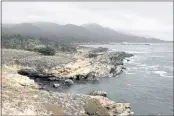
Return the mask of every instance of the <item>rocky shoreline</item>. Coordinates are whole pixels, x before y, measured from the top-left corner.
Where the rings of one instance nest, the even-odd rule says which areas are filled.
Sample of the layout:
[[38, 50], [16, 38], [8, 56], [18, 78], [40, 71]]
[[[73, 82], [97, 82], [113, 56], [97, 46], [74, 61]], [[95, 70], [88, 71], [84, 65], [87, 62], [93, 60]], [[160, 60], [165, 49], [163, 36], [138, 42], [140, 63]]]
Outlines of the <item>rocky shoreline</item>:
[[[95, 82], [99, 82], [100, 78], [104, 78], [115, 77], [121, 73], [125, 69], [123, 65], [123, 61], [125, 58], [133, 56], [132, 54], [128, 54], [124, 52], [111, 52], [104, 48], [97, 48], [97, 49], [81, 47], [77, 53], [72, 53], [68, 54], [59, 53], [62, 55], [55, 56], [55, 62], [50, 65], [50, 60], [47, 58], [52, 58], [52, 63], [54, 58], [50, 57], [44, 58], [45, 65], [49, 64], [49, 66], [44, 66], [42, 70], [38, 70], [35, 66], [41, 62], [44, 56], [40, 56], [34, 53], [16, 50], [16, 55], [14, 52], [15, 50], [3, 50], [2, 66], [2, 97], [3, 101], [2, 106], [2, 114], [5, 115], [85, 115], [89, 116], [100, 115], [115, 115], [119, 116], [132, 115], [133, 113], [131, 110], [130, 104], [126, 103], [117, 103], [108, 99], [107, 97], [107, 93], [100, 91], [96, 91], [89, 93], [90, 95], [67, 93], [63, 93], [58, 90], [64, 87], [69, 87], [74, 84], [82, 83]], [[65, 58], [69, 57], [69, 62], [64, 63], [63, 59], [67, 59]], [[33, 62], [25, 61], [32, 59], [32, 61]], [[60, 65], [54, 64], [56, 63]], [[33, 59], [36, 58], [36, 60]]]
[[75, 55], [75, 61], [59, 66], [53, 67], [43, 72], [39, 71], [35, 69], [24, 69], [18, 70], [19, 74], [27, 76], [39, 83], [42, 87], [41, 89], [45, 89], [48, 90], [51, 88], [55, 88], [58, 90], [57, 88], [60, 88], [66, 86], [70, 86], [77, 83], [86, 83], [90, 82], [94, 83], [99, 81], [101, 77], [102, 78], [115, 77], [121, 73], [125, 68], [123, 65], [123, 60], [128, 57], [132, 57], [133, 55], [132, 54], [128, 54], [124, 52], [109, 52], [108, 49], [104, 48], [94, 48], [91, 50], [89, 50], [85, 52], [84, 51], [80, 54]]

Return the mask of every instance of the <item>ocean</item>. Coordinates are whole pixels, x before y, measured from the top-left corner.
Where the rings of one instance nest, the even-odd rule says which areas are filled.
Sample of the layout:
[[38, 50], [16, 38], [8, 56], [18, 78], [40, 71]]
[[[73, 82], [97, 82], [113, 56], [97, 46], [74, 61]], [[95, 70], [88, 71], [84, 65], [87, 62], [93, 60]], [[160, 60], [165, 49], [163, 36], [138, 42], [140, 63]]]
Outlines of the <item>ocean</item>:
[[89, 94], [88, 93], [95, 90], [102, 90], [107, 92], [108, 98], [112, 100], [117, 102], [130, 103], [133, 111], [135, 115], [173, 115], [173, 43], [158, 44], [150, 43], [150, 45], [135, 45], [131, 44], [127, 45], [117, 44], [107, 45], [85, 45], [91, 47], [106, 47], [113, 51], [122, 51], [134, 54], [134, 56], [128, 59], [131, 61], [125, 61], [124, 64], [126, 69], [120, 76], [105, 79], [101, 79], [99, 83], [91, 84], [81, 84], [72, 86], [68, 91], [68, 92]]

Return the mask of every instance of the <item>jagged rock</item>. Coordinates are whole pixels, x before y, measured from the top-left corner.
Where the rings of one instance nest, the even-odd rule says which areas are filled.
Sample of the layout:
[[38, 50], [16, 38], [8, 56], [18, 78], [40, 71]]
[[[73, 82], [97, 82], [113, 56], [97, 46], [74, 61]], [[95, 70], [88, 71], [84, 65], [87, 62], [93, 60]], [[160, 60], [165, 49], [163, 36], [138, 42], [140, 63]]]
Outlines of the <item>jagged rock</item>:
[[68, 80], [65, 80], [65, 84], [72, 85], [75, 83], [70, 79], [66, 79]]
[[101, 96], [106, 97], [107, 95], [107, 93], [103, 91], [92, 91], [94, 92], [90, 92], [89, 95], [97, 96]]
[[92, 80], [96, 80], [95, 75], [95, 73], [93, 72], [89, 72], [85, 77], [85, 79]]
[[117, 66], [113, 67], [115, 68], [111, 68], [110, 73], [113, 74], [113, 78], [114, 77], [122, 72], [123, 67], [121, 66], [123, 65], [119, 65]]
[[122, 65], [117, 65], [119, 66], [116, 66], [112, 68], [111, 67], [110, 73], [113, 74], [113, 78], [114, 77], [121, 73], [123, 68]]
[[116, 75], [120, 74], [122, 71], [122, 65], [120, 65], [116, 67], [115, 74]]
[[53, 85], [54, 88], [58, 88], [60, 85], [61, 84], [55, 83]]
[[117, 62], [116, 60], [114, 64], [119, 65], [123, 65], [123, 61], [122, 60], [118, 60]]

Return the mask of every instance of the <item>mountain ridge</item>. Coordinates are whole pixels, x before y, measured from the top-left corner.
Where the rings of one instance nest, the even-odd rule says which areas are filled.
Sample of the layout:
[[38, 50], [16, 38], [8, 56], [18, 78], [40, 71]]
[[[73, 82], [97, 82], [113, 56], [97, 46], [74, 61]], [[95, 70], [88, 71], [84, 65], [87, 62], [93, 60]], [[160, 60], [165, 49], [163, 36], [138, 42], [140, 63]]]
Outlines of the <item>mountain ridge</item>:
[[29, 23], [11, 24], [3, 24], [2, 27], [2, 32], [6, 34], [18, 34], [36, 37], [47, 38], [51, 40], [63, 40], [80, 43], [83, 42], [83, 43], [90, 42], [102, 43], [117, 42], [132, 42], [145, 43], [149, 43], [158, 42], [156, 43], [166, 42], [166, 41], [154, 38], [150, 38], [127, 34], [118, 32], [113, 29], [106, 27], [104, 27], [100, 25], [95, 23], [91, 23], [85, 24], [78, 26], [79, 25], [70, 24], [60, 25], [55, 23], [49, 22], [36, 22], [32, 23]]

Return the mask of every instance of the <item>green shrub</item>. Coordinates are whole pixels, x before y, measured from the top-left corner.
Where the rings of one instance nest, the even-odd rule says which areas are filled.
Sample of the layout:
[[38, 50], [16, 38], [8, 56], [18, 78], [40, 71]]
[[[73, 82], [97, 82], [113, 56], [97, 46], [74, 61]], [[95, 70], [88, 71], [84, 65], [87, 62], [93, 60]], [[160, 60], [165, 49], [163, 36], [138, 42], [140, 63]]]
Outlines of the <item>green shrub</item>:
[[55, 55], [56, 52], [55, 49], [49, 46], [45, 46], [47, 47], [39, 47], [34, 49], [35, 52], [38, 52], [44, 55]]
[[56, 41], [54, 45], [53, 45], [55, 49], [56, 49], [63, 52], [76, 52], [77, 51], [76, 46], [72, 45], [68, 43], [57, 42]]
[[64, 45], [61, 47], [61, 51], [66, 52], [76, 52], [77, 51], [75, 47], [70, 45], [68, 46], [69, 45]]
[[109, 116], [109, 114], [106, 108], [105, 108], [100, 104], [99, 100], [95, 99], [91, 99], [89, 100], [88, 100], [84, 107], [85, 111], [85, 113], [91, 116], [91, 115], [100, 116]]

